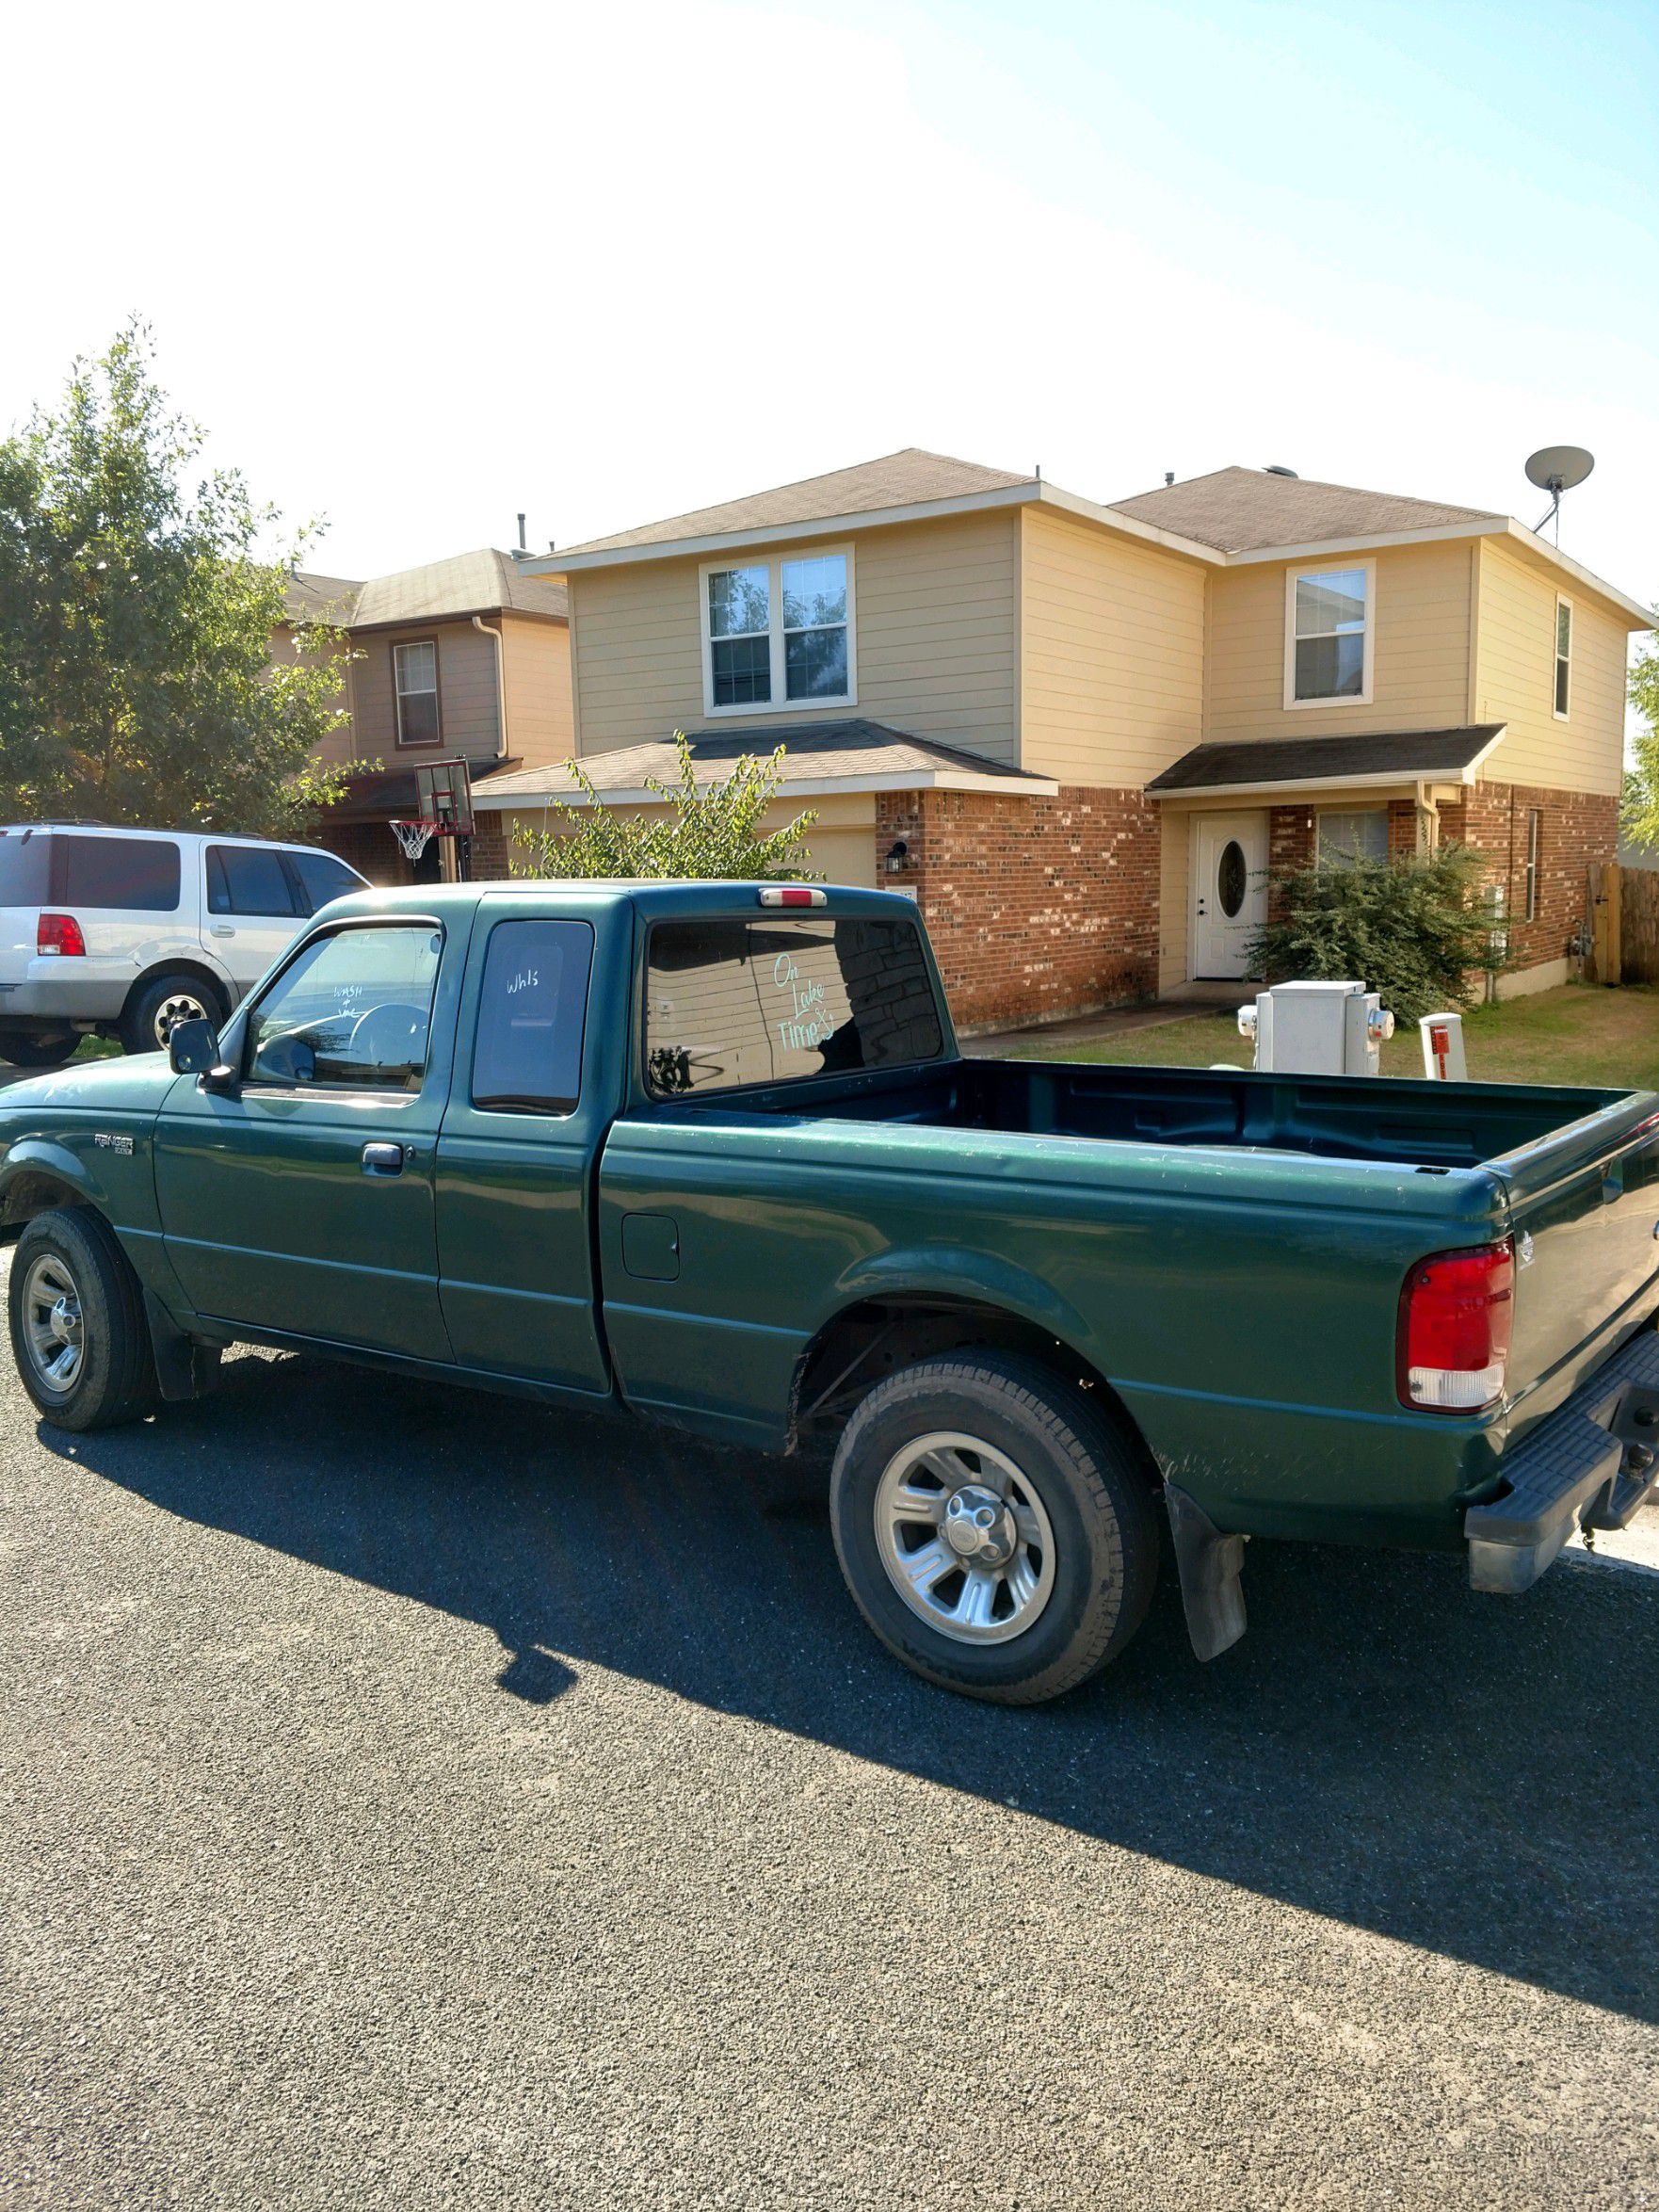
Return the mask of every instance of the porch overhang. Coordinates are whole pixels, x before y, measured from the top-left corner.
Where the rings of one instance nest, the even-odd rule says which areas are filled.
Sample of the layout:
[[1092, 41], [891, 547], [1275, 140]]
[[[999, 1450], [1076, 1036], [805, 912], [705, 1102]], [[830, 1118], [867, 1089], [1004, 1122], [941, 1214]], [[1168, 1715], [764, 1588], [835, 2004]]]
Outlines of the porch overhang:
[[1202, 744], [1191, 750], [1146, 785], [1146, 797], [1163, 801], [1219, 799], [1272, 804], [1328, 794], [1337, 798], [1393, 791], [1402, 796], [1455, 794], [1476, 782], [1480, 768], [1505, 735], [1506, 723], [1437, 730]]

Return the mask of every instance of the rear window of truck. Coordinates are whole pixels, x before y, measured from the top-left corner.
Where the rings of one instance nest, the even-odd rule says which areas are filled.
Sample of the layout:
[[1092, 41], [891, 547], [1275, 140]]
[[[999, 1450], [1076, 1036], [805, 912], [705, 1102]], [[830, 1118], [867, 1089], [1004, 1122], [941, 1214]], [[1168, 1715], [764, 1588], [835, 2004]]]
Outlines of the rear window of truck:
[[659, 1097], [935, 1059], [942, 1050], [942, 1030], [918, 928], [903, 921], [815, 917], [785, 920], [706, 918], [655, 924], [649, 934], [645, 1049], [646, 1086]]

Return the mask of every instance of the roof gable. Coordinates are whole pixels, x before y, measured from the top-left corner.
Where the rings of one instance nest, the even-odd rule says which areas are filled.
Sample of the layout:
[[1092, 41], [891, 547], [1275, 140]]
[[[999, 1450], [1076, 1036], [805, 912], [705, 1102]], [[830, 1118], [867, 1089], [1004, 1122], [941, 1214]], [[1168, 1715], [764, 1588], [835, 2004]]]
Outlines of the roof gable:
[[1478, 524], [1502, 524], [1506, 518], [1492, 511], [1279, 475], [1271, 471], [1232, 466], [1110, 504], [1113, 511], [1230, 553]]
[[525, 573], [511, 555], [488, 547], [358, 583], [298, 572], [290, 578], [287, 595], [288, 614], [295, 620], [325, 620], [348, 628], [392, 625], [477, 613], [514, 611], [565, 618], [569, 611], [566, 587], [542, 574]]

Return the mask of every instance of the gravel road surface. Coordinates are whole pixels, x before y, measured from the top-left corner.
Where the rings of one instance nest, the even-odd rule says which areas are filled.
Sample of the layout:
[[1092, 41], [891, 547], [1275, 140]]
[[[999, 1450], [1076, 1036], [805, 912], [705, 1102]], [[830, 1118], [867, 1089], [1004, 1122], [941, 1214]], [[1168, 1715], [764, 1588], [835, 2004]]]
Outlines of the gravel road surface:
[[840, 1586], [816, 1479], [639, 1430], [291, 1359], [234, 1355], [219, 1397], [126, 1431], [75, 1442], [37, 1425], [5, 1355], [0, 1368], [0, 2204], [9, 2206], [822, 2207], [1637, 2206], [1659, 2202], [1658, 1574], [1638, 1564], [1570, 1558], [1520, 1602], [1472, 1597], [1453, 1561], [1252, 1547], [1248, 1639], [1208, 1670], [1191, 1660], [1168, 1581], [1143, 1638], [1102, 1683], [1062, 1705], [1014, 1714], [957, 1702], [907, 1677], [866, 1637]]

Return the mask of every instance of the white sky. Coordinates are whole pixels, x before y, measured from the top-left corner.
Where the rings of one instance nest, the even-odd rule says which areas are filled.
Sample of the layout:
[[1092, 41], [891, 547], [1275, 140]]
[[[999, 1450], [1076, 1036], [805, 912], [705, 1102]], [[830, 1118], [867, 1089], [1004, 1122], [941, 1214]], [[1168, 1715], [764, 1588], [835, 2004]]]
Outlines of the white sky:
[[134, 309], [154, 325], [163, 382], [288, 519], [328, 518], [307, 565], [362, 576], [489, 542], [508, 545], [522, 507], [535, 545], [577, 540], [915, 444], [1045, 476], [1104, 499], [1235, 460], [1502, 509], [1533, 524], [1546, 502], [1522, 478], [1524, 455], [1546, 442], [1588, 444], [1599, 466], [1566, 509], [1563, 548], [1645, 600], [1659, 595], [1659, 314], [1652, 256], [1659, 10], [1356, 5], [931, 5], [389, 7], [279, 10], [152, 4], [0, 11], [9, 90], [0, 150], [7, 304], [0, 312], [0, 427], [16, 423]]

